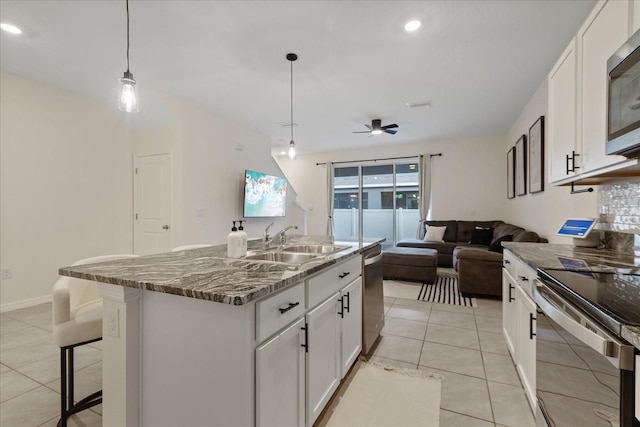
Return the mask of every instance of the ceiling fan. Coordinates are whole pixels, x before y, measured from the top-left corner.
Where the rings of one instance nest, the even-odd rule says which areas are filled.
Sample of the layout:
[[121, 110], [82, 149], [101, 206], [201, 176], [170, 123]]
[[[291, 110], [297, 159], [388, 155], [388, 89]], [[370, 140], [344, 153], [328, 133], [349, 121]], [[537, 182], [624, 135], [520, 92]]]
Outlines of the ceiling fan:
[[352, 133], [367, 133], [371, 134], [371, 136], [380, 134], [384, 132], [393, 135], [398, 132], [393, 128], [398, 128], [398, 124], [391, 124], [383, 126], [380, 119], [372, 119], [371, 125], [367, 124], [363, 125], [369, 129], [369, 131], [358, 131]]

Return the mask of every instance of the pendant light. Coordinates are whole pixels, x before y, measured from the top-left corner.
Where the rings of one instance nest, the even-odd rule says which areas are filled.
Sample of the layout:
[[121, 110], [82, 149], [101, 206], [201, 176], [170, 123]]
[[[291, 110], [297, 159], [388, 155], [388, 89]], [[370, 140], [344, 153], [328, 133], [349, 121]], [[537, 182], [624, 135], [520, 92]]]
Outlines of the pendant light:
[[291, 160], [295, 160], [296, 156], [295, 144], [293, 136], [294, 121], [293, 120], [293, 62], [297, 60], [298, 56], [294, 53], [288, 53], [285, 58], [290, 61], [291, 67], [291, 78], [290, 82], [291, 90], [291, 99], [290, 103], [291, 109], [291, 120], [290, 124], [291, 138], [289, 145], [288, 156]]
[[119, 89], [118, 108], [123, 111], [130, 112], [139, 112], [139, 107], [136, 83], [132, 74], [129, 69], [129, 0], [126, 0], [127, 30], [127, 69], [124, 73], [123, 77], [119, 79]]

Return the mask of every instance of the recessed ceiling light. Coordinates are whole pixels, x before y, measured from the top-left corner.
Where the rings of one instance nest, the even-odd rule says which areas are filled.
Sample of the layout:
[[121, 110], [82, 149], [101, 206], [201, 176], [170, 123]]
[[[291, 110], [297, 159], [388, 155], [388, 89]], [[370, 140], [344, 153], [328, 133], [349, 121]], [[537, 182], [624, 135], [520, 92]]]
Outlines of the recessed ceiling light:
[[4, 23], [0, 23], [0, 28], [5, 31], [14, 34], [21, 34], [22, 30], [19, 28], [11, 24], [6, 23], [2, 22]]
[[287, 151], [281, 151], [280, 154], [282, 155], [286, 155], [287, 153]]
[[415, 31], [421, 27], [421, 21], [419, 20], [412, 20], [408, 22], [407, 22], [404, 27], [406, 31], [413, 32], [411, 31]]

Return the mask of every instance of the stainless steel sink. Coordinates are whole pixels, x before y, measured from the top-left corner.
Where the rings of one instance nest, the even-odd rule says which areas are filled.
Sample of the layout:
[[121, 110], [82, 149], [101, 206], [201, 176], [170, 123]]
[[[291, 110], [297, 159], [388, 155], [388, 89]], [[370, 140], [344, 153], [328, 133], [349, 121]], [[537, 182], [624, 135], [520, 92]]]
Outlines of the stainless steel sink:
[[290, 253], [311, 254], [326, 255], [330, 254], [335, 253], [348, 248], [348, 246], [324, 245], [311, 245], [298, 245], [285, 247], [282, 252]]
[[275, 262], [298, 265], [303, 263], [314, 259], [318, 257], [318, 255], [306, 253], [280, 252], [264, 252], [260, 253], [246, 256], [245, 259], [247, 260], [260, 261]]

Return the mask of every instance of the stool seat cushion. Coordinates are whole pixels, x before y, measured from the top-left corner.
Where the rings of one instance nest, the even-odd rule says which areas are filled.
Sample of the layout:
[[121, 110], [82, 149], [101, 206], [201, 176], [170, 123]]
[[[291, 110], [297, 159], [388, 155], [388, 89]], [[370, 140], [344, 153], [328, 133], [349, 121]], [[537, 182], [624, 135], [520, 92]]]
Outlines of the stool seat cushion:
[[102, 337], [102, 327], [103, 307], [102, 300], [98, 300], [83, 304], [72, 311], [70, 320], [66, 322], [55, 325], [53, 329], [53, 333], [54, 343], [60, 347], [64, 347], [75, 344], [96, 339]]

